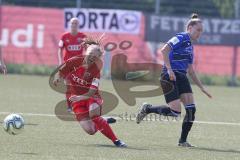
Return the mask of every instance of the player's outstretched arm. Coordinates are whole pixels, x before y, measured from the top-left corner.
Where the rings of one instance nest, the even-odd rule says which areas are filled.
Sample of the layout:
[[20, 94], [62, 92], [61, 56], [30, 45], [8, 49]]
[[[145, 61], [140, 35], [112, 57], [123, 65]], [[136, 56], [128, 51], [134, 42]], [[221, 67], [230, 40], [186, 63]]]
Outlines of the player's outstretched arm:
[[62, 48], [59, 48], [58, 51], [57, 55], [58, 53], [58, 65], [60, 66], [62, 63], [62, 58], [63, 52], [62, 54], [63, 50]]
[[194, 82], [201, 90], [204, 94], [205, 94], [210, 98], [212, 98], [212, 95], [206, 90], [197, 76], [194, 69], [192, 64], [189, 64], [188, 73], [191, 78]]

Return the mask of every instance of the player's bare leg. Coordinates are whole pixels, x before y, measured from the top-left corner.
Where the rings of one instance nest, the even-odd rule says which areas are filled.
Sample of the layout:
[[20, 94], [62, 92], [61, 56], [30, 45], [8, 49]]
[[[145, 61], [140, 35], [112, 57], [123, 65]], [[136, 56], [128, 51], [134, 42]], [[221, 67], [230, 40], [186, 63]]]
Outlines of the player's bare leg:
[[96, 127], [95, 129], [95, 124], [94, 123], [91, 119], [87, 118], [86, 118], [84, 119], [83, 119], [79, 122], [81, 126], [84, 130], [84, 131], [90, 135], [94, 135], [97, 131]]
[[90, 105], [89, 112], [89, 116], [92, 120], [95, 125], [96, 130], [99, 130], [102, 134], [108, 138], [118, 147], [127, 147], [127, 145], [116, 137], [113, 131], [105, 119], [101, 117], [101, 106], [100, 106], [96, 103], [94, 103]]

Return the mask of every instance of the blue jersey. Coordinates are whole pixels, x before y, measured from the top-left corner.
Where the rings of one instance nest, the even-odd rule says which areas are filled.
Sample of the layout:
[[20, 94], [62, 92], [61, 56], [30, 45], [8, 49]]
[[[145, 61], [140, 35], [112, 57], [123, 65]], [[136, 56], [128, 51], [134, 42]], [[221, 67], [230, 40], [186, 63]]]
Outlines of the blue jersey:
[[[169, 56], [170, 64], [173, 71], [177, 71], [179, 72], [186, 73], [189, 64], [193, 64], [193, 47], [189, 36], [188, 33], [184, 32], [183, 33], [179, 33], [177, 34], [166, 43], [172, 48], [169, 54]], [[164, 71], [167, 71], [165, 64], [164, 66]]]

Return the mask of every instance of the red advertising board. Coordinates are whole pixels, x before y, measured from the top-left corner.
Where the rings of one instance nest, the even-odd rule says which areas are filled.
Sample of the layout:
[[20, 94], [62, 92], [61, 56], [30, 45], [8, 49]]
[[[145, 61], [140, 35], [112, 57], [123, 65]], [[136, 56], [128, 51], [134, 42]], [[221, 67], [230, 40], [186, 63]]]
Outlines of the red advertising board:
[[55, 9], [34, 8], [28, 7], [21, 7], [3, 6], [1, 9], [1, 32], [0, 32], [2, 51], [6, 62], [13, 63], [20, 63], [41, 64], [52, 65], [57, 63], [57, 54], [56, 56], [57, 48], [57, 43], [60, 35], [63, 31], [63, 19], [62, 21], [63, 14], [61, 10]]

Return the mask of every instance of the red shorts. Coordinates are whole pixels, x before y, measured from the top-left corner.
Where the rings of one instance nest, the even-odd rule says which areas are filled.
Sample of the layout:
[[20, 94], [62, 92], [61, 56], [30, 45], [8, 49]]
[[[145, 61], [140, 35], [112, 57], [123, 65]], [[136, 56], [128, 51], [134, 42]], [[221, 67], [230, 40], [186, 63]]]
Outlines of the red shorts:
[[100, 106], [103, 104], [103, 100], [100, 98], [90, 98], [87, 100], [85, 100], [73, 103], [72, 106], [73, 111], [75, 114], [77, 120], [80, 121], [83, 119], [88, 119], [89, 117], [89, 111], [91, 104], [96, 103]]

